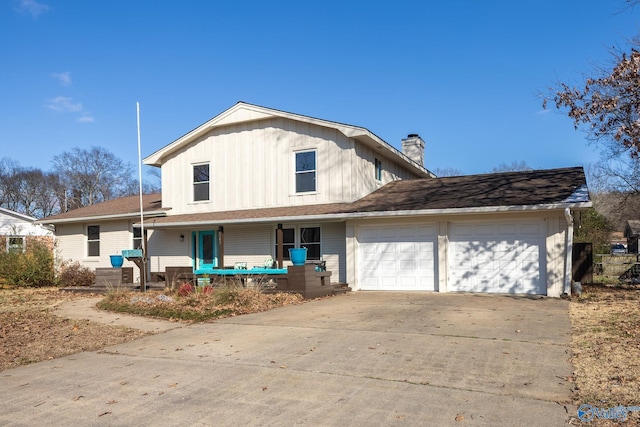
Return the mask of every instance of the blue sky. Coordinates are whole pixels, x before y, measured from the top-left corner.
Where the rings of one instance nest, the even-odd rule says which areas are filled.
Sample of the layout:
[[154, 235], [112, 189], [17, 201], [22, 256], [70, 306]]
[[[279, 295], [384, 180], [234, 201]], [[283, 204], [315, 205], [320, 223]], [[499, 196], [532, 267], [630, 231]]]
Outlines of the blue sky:
[[542, 110], [540, 94], [559, 81], [581, 83], [583, 73], [610, 62], [609, 48], [623, 45], [638, 33], [640, 10], [622, 11], [623, 0], [557, 0], [521, 1], [473, 0], [372, 2], [368, 1], [172, 1], [0, 0], [0, 155], [19, 162], [21, 166], [50, 170], [52, 157], [74, 147], [103, 146], [127, 162], [137, 163], [136, 101], [140, 103], [142, 152], [145, 157], [240, 101], [368, 128], [396, 148], [408, 133], [419, 133], [426, 142], [425, 164], [430, 169], [456, 168], [467, 174], [487, 172], [502, 163], [525, 162], [534, 169], [588, 165], [597, 159], [597, 149], [586, 144], [585, 134], [575, 130], [564, 113]]

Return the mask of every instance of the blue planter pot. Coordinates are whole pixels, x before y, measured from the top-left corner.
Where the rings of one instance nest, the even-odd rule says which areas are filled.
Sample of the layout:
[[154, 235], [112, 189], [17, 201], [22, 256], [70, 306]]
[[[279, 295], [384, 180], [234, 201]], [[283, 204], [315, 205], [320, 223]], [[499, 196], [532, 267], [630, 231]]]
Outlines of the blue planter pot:
[[119, 255], [111, 255], [110, 258], [111, 264], [113, 268], [121, 268], [123, 264], [124, 259], [123, 256]]
[[293, 249], [289, 249], [289, 253], [291, 262], [296, 266], [304, 265], [307, 257], [307, 248], [291, 248]]

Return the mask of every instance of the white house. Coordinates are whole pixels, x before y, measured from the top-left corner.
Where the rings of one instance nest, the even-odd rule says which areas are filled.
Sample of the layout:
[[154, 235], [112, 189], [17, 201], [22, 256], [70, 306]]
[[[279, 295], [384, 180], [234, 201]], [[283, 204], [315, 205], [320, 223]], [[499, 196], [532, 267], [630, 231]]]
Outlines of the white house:
[[[402, 140], [402, 153], [367, 129], [240, 102], [144, 159], [145, 164], [162, 168], [162, 194], [145, 196], [144, 205], [149, 270], [160, 272], [171, 266], [185, 266], [199, 272], [240, 262], [258, 265], [268, 256], [276, 257], [276, 230], [283, 229], [284, 249], [303, 246], [308, 249], [308, 259], [324, 261], [333, 281], [347, 283], [353, 290], [389, 290], [460, 291], [538, 294], [556, 296], [570, 292], [570, 270], [573, 212], [590, 206], [583, 168], [575, 168], [438, 178], [424, 167], [424, 141], [416, 134]], [[133, 196], [83, 208], [47, 218], [43, 223], [55, 225], [61, 256], [94, 267], [109, 267], [109, 256], [140, 245], [141, 239], [138, 196]]]
[[36, 223], [36, 218], [26, 215], [4, 208], [0, 208], [0, 249], [9, 252], [21, 252], [25, 251], [30, 240], [34, 239], [45, 240], [52, 244], [54, 235], [53, 227]]

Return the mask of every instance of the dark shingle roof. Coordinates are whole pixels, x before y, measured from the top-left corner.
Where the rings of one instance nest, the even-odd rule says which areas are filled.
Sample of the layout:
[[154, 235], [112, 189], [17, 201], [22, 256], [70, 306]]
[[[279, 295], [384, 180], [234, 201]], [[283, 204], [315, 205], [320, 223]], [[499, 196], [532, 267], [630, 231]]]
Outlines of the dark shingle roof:
[[[150, 224], [210, 223], [243, 220], [255, 220], [275, 218], [333, 215], [374, 212], [455, 209], [509, 206], [525, 206], [546, 205], [579, 201], [588, 202], [588, 195], [580, 193], [579, 198], [572, 197], [580, 190], [586, 190], [586, 181], [583, 168], [571, 168], [449, 177], [394, 181], [353, 203], [339, 203], [239, 210], [162, 216], [152, 219]], [[79, 209], [48, 218], [43, 221], [121, 214], [125, 215], [139, 212], [138, 196], [130, 196]], [[161, 209], [160, 194], [145, 195], [145, 211]]]
[[[96, 204], [72, 210], [56, 215], [48, 217], [40, 221], [44, 223], [51, 221], [66, 220], [66, 219], [96, 217], [115, 215], [121, 215], [125, 216], [140, 212], [140, 195], [133, 195], [110, 200]], [[149, 194], [143, 195], [143, 212], [158, 211], [162, 209], [161, 198], [160, 193]]]
[[572, 168], [474, 175], [429, 179], [394, 181], [354, 203], [354, 211], [390, 211], [436, 209], [446, 209], [506, 206], [525, 206], [560, 203], [568, 199], [579, 189], [587, 186], [584, 172], [581, 167]]

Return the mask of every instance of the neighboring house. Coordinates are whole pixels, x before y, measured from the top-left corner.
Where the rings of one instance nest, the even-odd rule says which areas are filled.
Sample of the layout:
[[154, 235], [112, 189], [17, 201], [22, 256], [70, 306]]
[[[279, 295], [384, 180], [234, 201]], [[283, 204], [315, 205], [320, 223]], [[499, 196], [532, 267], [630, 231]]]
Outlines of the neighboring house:
[[[162, 194], [145, 196], [144, 207], [150, 271], [162, 271], [171, 266], [191, 266], [197, 273], [239, 262], [260, 266], [267, 256], [276, 256], [276, 229], [283, 228], [284, 248], [307, 247], [310, 260], [324, 260], [334, 282], [348, 283], [353, 290], [413, 290], [521, 293], [555, 296], [570, 292], [567, 271], [571, 272], [572, 211], [591, 207], [582, 167], [562, 169], [437, 178], [424, 167], [424, 141], [416, 134], [402, 140], [402, 153], [366, 129], [241, 102], [144, 159], [145, 164], [162, 168]], [[139, 197], [133, 196], [67, 212], [42, 221], [55, 226], [61, 255], [94, 267], [109, 267], [109, 255], [140, 245]]]
[[627, 253], [631, 253], [638, 254], [638, 239], [640, 235], [640, 220], [628, 220], [625, 226], [624, 235], [626, 239]]
[[36, 240], [43, 241], [52, 248], [54, 235], [53, 227], [40, 224], [36, 224], [36, 218], [3, 208], [0, 208], [0, 250], [7, 252], [24, 252], [29, 244]]

